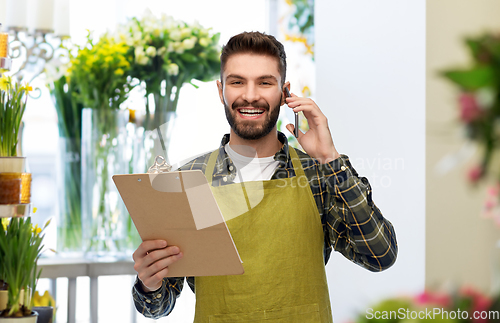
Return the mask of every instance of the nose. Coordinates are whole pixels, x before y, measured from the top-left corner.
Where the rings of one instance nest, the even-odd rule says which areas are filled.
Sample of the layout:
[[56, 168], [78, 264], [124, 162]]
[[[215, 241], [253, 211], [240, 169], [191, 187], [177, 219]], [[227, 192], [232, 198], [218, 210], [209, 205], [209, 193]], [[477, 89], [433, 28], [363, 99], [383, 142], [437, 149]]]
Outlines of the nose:
[[257, 101], [260, 99], [260, 95], [258, 89], [256, 85], [250, 82], [249, 82], [245, 88], [242, 98], [243, 99], [249, 103]]

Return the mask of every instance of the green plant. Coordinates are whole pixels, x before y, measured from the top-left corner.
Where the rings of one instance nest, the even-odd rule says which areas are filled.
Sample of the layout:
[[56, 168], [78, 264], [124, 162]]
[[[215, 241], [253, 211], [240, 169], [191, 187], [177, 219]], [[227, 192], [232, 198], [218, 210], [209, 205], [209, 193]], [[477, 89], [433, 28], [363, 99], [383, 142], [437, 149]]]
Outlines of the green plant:
[[[33, 227], [31, 221], [31, 217], [22, 218], [12, 218], [8, 225], [0, 225], [0, 279], [8, 284], [8, 298], [7, 309], [2, 312], [1, 316], [23, 316], [31, 314], [31, 310], [32, 306], [31, 302], [36, 288], [36, 284], [41, 272], [37, 266], [37, 262], [40, 256], [43, 247], [42, 243], [43, 237], [42, 231], [46, 228], [50, 221], [46, 223], [43, 229], [38, 228], [38, 226]], [[24, 290], [24, 299], [21, 301], [21, 291]]]
[[21, 85], [18, 83], [12, 81], [11, 77], [4, 74], [0, 78], [0, 157], [8, 157], [17, 155], [17, 149], [19, 129], [26, 106], [28, 95], [27, 95], [31, 88], [29, 85]]
[[458, 91], [459, 117], [466, 131], [467, 138], [477, 143], [482, 150], [483, 156], [481, 161], [476, 170], [470, 173], [469, 179], [474, 183], [499, 168], [494, 165], [490, 168], [493, 157], [500, 147], [500, 35], [487, 33], [477, 37], [465, 37], [464, 42], [470, 54], [471, 62], [468, 67], [448, 69], [439, 72], [441, 76], [456, 86]]
[[64, 181], [64, 192], [61, 210], [62, 211], [58, 234], [61, 242], [59, 250], [77, 250], [81, 249], [82, 228], [81, 207], [81, 142], [82, 114], [83, 104], [76, 101], [76, 89], [75, 80], [63, 75], [47, 83], [57, 112], [60, 143], [63, 153], [63, 159], [61, 164]]

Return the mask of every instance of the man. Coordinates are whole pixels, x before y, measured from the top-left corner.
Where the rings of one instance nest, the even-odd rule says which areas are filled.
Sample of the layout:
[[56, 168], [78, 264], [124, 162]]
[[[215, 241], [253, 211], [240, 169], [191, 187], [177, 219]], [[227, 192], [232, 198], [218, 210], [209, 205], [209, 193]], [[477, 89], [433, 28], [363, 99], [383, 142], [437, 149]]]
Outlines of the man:
[[[243, 181], [248, 197], [260, 193], [259, 203], [250, 207], [242, 214], [226, 221], [242, 260], [245, 271], [244, 275], [186, 278], [196, 297], [195, 322], [332, 322], [332, 318], [324, 265], [328, 260], [332, 249], [340, 252], [347, 258], [371, 271], [383, 271], [395, 262], [397, 251], [395, 232], [390, 222], [385, 219], [373, 202], [371, 188], [366, 178], [359, 177], [346, 156], [339, 154], [335, 148], [328, 126], [327, 119], [313, 100], [296, 96], [286, 97], [283, 90], [291, 85], [286, 81], [286, 58], [283, 46], [274, 37], [256, 32], [249, 32], [233, 36], [221, 52], [221, 80], [217, 82], [218, 92], [232, 130], [223, 139], [219, 149], [196, 159], [180, 169], [200, 169], [205, 173], [218, 203], [234, 204], [235, 194]], [[182, 251], [176, 246], [169, 246], [167, 241], [143, 241], [133, 256], [138, 277], [133, 292], [136, 308], [147, 317], [156, 318], [170, 314], [183, 287], [184, 278], [164, 278], [170, 265], [182, 258]], [[306, 133], [299, 132], [298, 140], [306, 153], [289, 147], [285, 135], [277, 131], [276, 125], [280, 107], [286, 103], [295, 112], [303, 111], [310, 128]], [[294, 126], [290, 123], [286, 128], [293, 133]]]

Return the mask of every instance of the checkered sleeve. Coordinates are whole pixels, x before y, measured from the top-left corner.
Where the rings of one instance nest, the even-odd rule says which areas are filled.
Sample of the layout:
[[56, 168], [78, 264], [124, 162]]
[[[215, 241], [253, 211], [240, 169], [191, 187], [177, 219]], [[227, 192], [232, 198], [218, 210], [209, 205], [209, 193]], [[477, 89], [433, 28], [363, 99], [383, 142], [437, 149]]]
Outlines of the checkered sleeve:
[[320, 165], [321, 172], [325, 175], [326, 182], [327, 200], [324, 206], [325, 210], [327, 230], [325, 232], [331, 248], [341, 253], [347, 258], [371, 271], [382, 271], [392, 266], [396, 259], [398, 248], [394, 229], [392, 225], [382, 214], [372, 200], [372, 190], [367, 178], [359, 177], [356, 171], [352, 166], [347, 156], [343, 155], [329, 163]]
[[177, 298], [182, 290], [184, 282], [184, 278], [164, 278], [160, 289], [152, 292], [145, 292], [142, 287], [137, 277], [132, 290], [133, 299], [136, 309], [143, 315], [148, 318], [157, 319], [169, 315], [173, 309]]

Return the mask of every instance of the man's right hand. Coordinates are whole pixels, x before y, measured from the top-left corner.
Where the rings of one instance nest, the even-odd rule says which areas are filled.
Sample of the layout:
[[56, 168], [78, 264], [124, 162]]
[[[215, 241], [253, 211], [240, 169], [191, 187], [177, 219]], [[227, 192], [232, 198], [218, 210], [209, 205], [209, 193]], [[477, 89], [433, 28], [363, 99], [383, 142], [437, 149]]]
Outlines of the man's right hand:
[[134, 268], [138, 272], [138, 277], [142, 284], [143, 289], [148, 292], [158, 290], [162, 285], [162, 281], [168, 272], [168, 266], [181, 259], [183, 255], [179, 248], [175, 246], [168, 246], [166, 241], [162, 240], [151, 240], [142, 242], [133, 255], [133, 259], [135, 263]]

